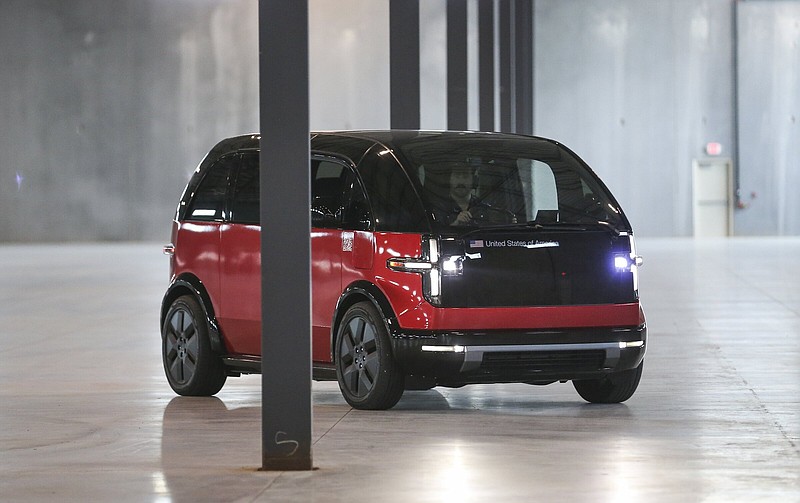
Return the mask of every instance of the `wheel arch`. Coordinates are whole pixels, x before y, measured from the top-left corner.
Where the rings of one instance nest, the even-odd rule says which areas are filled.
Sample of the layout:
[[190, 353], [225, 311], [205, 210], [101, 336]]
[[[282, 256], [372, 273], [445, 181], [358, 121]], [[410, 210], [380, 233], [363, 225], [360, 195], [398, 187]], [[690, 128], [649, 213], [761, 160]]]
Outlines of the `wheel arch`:
[[351, 284], [345, 289], [337, 302], [332, 320], [330, 337], [331, 359], [333, 362], [335, 339], [339, 326], [347, 310], [354, 305], [363, 301], [369, 301], [376, 307], [381, 314], [388, 332], [392, 336], [395, 334], [399, 327], [398, 321], [390, 302], [384, 293], [375, 285], [367, 281], [358, 281]]
[[226, 353], [219, 326], [217, 322], [213, 306], [210, 297], [201, 280], [192, 274], [184, 273], [176, 278], [170, 285], [162, 301], [160, 315], [160, 323], [159, 330], [161, 333], [168, 310], [174, 301], [178, 298], [185, 295], [191, 295], [198, 301], [204, 313], [208, 326], [209, 338], [212, 351], [218, 354], [222, 354]]

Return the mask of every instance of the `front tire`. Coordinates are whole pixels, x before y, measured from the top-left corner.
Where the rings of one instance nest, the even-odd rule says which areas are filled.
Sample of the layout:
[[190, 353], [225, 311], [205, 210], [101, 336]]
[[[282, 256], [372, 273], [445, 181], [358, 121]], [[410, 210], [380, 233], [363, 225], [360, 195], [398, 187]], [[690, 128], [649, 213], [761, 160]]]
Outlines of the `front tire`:
[[162, 331], [162, 359], [167, 379], [171, 387], [177, 394], [185, 396], [210, 396], [215, 394], [224, 386], [227, 376], [222, 360], [211, 349], [208, 333], [208, 328], [203, 309], [194, 297], [186, 295], [178, 298], [172, 303], [167, 313]]
[[367, 410], [384, 410], [393, 407], [400, 399], [404, 390], [404, 377], [393, 358], [389, 336], [384, 320], [377, 308], [371, 302], [361, 302], [354, 305], [347, 310], [338, 329], [334, 348], [337, 379], [344, 398], [353, 408]]
[[623, 402], [631, 397], [637, 389], [642, 374], [643, 366], [643, 361], [636, 368], [615, 373], [601, 379], [581, 380], [574, 380], [573, 384], [578, 394], [588, 402], [593, 403], [618, 403]]

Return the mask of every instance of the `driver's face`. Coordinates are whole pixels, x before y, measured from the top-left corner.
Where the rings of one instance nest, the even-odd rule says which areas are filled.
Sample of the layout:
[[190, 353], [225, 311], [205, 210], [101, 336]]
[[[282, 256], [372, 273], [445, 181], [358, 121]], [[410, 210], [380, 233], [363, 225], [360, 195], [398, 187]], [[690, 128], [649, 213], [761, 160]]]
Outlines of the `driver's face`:
[[472, 189], [473, 176], [471, 172], [467, 170], [456, 170], [451, 173], [450, 180], [450, 186], [451, 194], [460, 198], [466, 198], [470, 193]]

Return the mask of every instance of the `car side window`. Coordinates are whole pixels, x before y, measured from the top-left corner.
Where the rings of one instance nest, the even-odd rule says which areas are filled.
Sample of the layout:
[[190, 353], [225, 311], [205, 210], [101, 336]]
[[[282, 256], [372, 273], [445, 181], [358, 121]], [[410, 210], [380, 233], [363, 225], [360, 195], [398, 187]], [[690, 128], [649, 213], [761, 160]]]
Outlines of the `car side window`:
[[345, 205], [345, 198], [351, 171], [344, 165], [338, 162], [330, 160], [312, 159], [311, 166], [311, 206], [312, 226], [326, 228], [336, 228], [340, 226]]
[[348, 185], [349, 191], [349, 202], [345, 210], [342, 225], [343, 229], [365, 231], [370, 230], [372, 223], [372, 217], [367, 198], [363, 187], [357, 178], [353, 174], [351, 181]]
[[414, 189], [408, 177], [402, 168], [392, 156], [384, 155], [376, 149], [372, 149], [359, 164], [358, 170], [368, 195], [376, 230], [395, 232], [424, 232], [429, 230], [427, 217], [419, 196]]
[[222, 157], [209, 168], [196, 190], [186, 216], [186, 220], [205, 221], [219, 221], [225, 219], [225, 205], [228, 183], [231, 172], [236, 163], [238, 155], [233, 154]]
[[254, 152], [247, 152], [241, 155], [241, 162], [233, 187], [233, 197], [231, 201], [231, 222], [244, 224], [255, 225], [260, 224], [260, 184], [259, 155]]
[[556, 221], [558, 214], [558, 191], [554, 174], [549, 165], [539, 160], [525, 159], [518, 159], [518, 163], [522, 195], [525, 205], [525, 215], [526, 221], [536, 220], [541, 222]]

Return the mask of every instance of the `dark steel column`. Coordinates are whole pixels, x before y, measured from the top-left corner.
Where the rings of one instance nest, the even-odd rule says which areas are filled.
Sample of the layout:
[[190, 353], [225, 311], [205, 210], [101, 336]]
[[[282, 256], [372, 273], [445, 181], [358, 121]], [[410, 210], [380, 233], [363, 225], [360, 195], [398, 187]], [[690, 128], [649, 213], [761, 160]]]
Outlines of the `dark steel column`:
[[533, 17], [532, 0], [516, 0], [514, 8], [514, 48], [515, 94], [514, 98], [515, 108], [515, 132], [523, 134], [533, 134]]
[[447, 91], [448, 129], [457, 130], [466, 130], [468, 126], [467, 71], [467, 3], [463, 0], [447, 0]]
[[420, 53], [419, 0], [390, 0], [390, 121], [392, 129], [420, 129]]
[[499, 54], [499, 79], [500, 131], [505, 132], [513, 132], [512, 125], [512, 106], [513, 102], [512, 83], [512, 68], [513, 63], [512, 54], [512, 31], [511, 0], [498, 0], [499, 4], [498, 20]]
[[262, 470], [312, 470], [311, 439], [312, 416], [311, 401], [310, 230], [309, 206], [310, 176], [309, 144], [308, 1], [288, 0], [259, 0], [260, 94], [261, 150], [260, 163], [261, 183], [262, 345]]
[[495, 131], [494, 116], [494, 0], [478, 0], [479, 72], [479, 129], [483, 131]]

